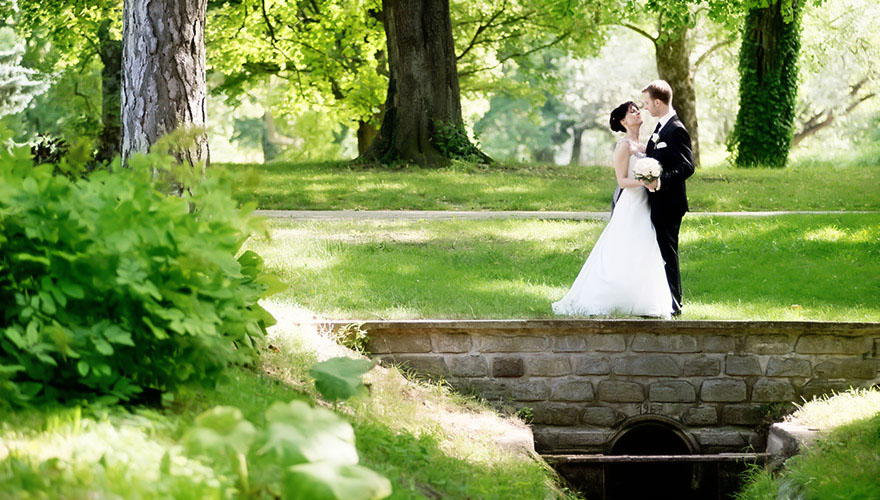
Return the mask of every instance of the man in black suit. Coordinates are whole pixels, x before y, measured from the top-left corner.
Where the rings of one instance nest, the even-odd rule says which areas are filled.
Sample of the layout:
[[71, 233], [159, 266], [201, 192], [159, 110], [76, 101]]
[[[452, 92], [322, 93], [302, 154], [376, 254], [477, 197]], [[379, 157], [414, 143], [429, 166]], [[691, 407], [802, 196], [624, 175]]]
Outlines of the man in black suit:
[[656, 80], [645, 87], [642, 91], [646, 108], [653, 117], [659, 118], [659, 122], [646, 147], [647, 156], [656, 159], [663, 169], [659, 179], [645, 186], [649, 189], [649, 201], [651, 208], [651, 219], [654, 226], [661, 254], [665, 263], [665, 269], [673, 300], [673, 315], [680, 315], [682, 305], [682, 294], [678, 253], [678, 239], [681, 222], [684, 215], [688, 210], [685, 182], [694, 172], [690, 135], [672, 108], [672, 89], [666, 81]]

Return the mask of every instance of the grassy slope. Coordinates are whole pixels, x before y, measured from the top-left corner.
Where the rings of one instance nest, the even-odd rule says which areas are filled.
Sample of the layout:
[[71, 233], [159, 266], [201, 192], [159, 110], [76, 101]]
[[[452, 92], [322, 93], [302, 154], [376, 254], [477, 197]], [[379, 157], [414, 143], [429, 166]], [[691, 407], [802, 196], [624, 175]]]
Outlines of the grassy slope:
[[[274, 240], [249, 243], [291, 287], [281, 298], [334, 318], [436, 318], [551, 317], [550, 303], [564, 295], [601, 232], [604, 221], [511, 221], [277, 222], [274, 226]], [[830, 216], [786, 216], [762, 218], [685, 217], [680, 240], [683, 285], [686, 304], [684, 319], [795, 319], [880, 321], [880, 215], [849, 214]]]
[[842, 393], [829, 399], [815, 400], [807, 404], [791, 417], [794, 422], [822, 429], [827, 432], [821, 440], [801, 454], [788, 460], [778, 475], [762, 469], [753, 471], [747, 484], [738, 495], [738, 500], [775, 500], [779, 498], [830, 500], [875, 500], [880, 497], [880, 403], [880, 389]]
[[[109, 408], [44, 408], [0, 413], [0, 498], [102, 498], [106, 497], [206, 499], [235, 497], [230, 478], [223, 477], [199, 461], [186, 456], [177, 442], [198, 413], [219, 404], [239, 407], [248, 419], [257, 422], [273, 402], [301, 399], [316, 403], [317, 397], [306, 371], [314, 361], [338, 355], [355, 355], [312, 331], [274, 327], [271, 342], [277, 350], [268, 350], [258, 371], [231, 369], [226, 380], [210, 391], [182, 390], [174, 403], [165, 410]], [[366, 375], [372, 395], [340, 406], [339, 410], [354, 426], [361, 463], [387, 476], [393, 485], [392, 499], [443, 498], [522, 499], [572, 498], [553, 483], [553, 474], [525, 453], [498, 446], [496, 439], [503, 433], [521, 431], [525, 425], [507, 417], [501, 417], [476, 401], [454, 395], [442, 386], [409, 382], [396, 371], [378, 367]], [[271, 312], [287, 324], [299, 318], [288, 307], [274, 305]], [[160, 473], [165, 453], [170, 457], [169, 473]]]
[[[241, 164], [222, 164], [215, 171], [225, 168], [236, 177], [239, 188], [237, 199], [256, 202], [263, 209], [337, 210], [341, 209], [512, 210], [608, 211], [615, 184], [610, 167], [580, 167], [537, 165], [500, 165], [487, 169], [461, 164], [442, 169], [423, 169], [415, 167], [365, 169], [341, 163], [309, 164], [272, 163], [267, 165]], [[691, 209], [697, 211], [783, 210], [880, 210], [880, 165], [825, 165], [794, 166], [784, 169], [736, 169], [728, 167], [702, 168], [687, 182]]]

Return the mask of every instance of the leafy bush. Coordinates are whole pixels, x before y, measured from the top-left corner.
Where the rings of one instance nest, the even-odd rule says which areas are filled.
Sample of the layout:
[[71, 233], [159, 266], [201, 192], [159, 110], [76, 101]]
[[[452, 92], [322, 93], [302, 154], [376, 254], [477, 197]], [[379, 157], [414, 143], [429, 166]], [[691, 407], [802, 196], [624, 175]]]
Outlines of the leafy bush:
[[265, 414], [266, 427], [258, 429], [242, 415], [241, 411], [234, 407], [218, 406], [197, 417], [195, 425], [184, 437], [185, 447], [191, 454], [202, 457], [217, 468], [238, 479], [238, 486], [243, 496], [311, 500], [378, 500], [391, 495], [391, 485], [388, 479], [365, 467], [358, 465], [359, 458], [355, 444], [355, 434], [350, 424], [331, 411], [323, 408], [313, 408], [300, 400], [286, 404], [278, 402], [272, 405]]
[[172, 172], [172, 157], [156, 154], [132, 158], [127, 169], [116, 166], [76, 181], [52, 173], [53, 165], [33, 166], [28, 150], [0, 151], [0, 384], [0, 400], [20, 405], [43, 400], [103, 397], [126, 401], [145, 392], [152, 396], [185, 382], [210, 384], [228, 363], [249, 363], [256, 352], [256, 343], [275, 320], [258, 303], [259, 299], [282, 288], [276, 277], [262, 273], [262, 259], [250, 250], [235, 258], [246, 238], [262, 226], [248, 217], [249, 209], [237, 209], [222, 179], [211, 179], [192, 187], [181, 197], [167, 196], [156, 188], [153, 172]]

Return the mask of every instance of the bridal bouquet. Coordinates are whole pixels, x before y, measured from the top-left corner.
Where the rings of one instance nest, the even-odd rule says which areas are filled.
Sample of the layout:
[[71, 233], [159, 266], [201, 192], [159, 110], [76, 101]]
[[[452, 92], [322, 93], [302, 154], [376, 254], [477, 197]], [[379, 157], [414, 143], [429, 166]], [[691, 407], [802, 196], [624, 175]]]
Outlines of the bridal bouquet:
[[650, 183], [659, 178], [662, 172], [662, 169], [660, 164], [655, 158], [645, 157], [644, 158], [638, 159], [633, 167], [633, 175], [635, 179], [649, 183]]

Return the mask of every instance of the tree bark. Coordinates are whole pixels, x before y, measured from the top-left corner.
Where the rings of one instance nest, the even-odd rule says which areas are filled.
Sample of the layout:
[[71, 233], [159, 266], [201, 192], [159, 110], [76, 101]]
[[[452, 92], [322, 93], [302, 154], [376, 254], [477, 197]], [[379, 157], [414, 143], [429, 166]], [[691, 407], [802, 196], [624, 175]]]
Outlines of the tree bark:
[[112, 39], [109, 32], [110, 20], [105, 20], [101, 25], [98, 33], [100, 56], [103, 65], [102, 74], [102, 129], [95, 158], [100, 162], [111, 162], [120, 152], [122, 127], [121, 122], [122, 55], [122, 41]]
[[[122, 155], [125, 162], [135, 152], [146, 152], [160, 137], [181, 128], [206, 126], [206, 93], [205, 26], [207, 0], [124, 0], [123, 15]], [[209, 161], [209, 150], [206, 133], [202, 133], [191, 145], [178, 145], [178, 160], [196, 164]]]
[[358, 155], [363, 155], [378, 134], [379, 130], [371, 123], [359, 119], [357, 132], [358, 150]]
[[576, 127], [572, 127], [573, 131], [573, 140], [571, 156], [569, 163], [572, 166], [580, 165], [580, 160], [582, 153], [582, 138], [583, 134], [587, 129], [588, 127]]
[[446, 164], [451, 157], [477, 155], [484, 161], [490, 160], [470, 143], [464, 131], [461, 109], [460, 94], [448, 0], [383, 0], [384, 27], [386, 34], [390, 75], [384, 117], [378, 134], [368, 149], [359, 157], [360, 161], [387, 163], [407, 161], [426, 166]]
[[263, 118], [263, 129], [261, 139], [261, 143], [265, 164], [279, 157], [285, 148], [294, 144], [295, 140], [293, 138], [282, 135], [278, 133], [277, 128], [275, 124], [273, 115], [269, 111], [265, 111]]
[[696, 96], [690, 63], [690, 49], [689, 32], [687, 28], [683, 27], [664, 41], [655, 40], [657, 72], [660, 78], [667, 81], [673, 89], [673, 106], [679, 117], [687, 129], [691, 137], [694, 163], [699, 167], [699, 133], [696, 109]]

